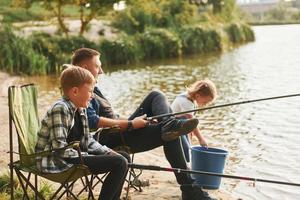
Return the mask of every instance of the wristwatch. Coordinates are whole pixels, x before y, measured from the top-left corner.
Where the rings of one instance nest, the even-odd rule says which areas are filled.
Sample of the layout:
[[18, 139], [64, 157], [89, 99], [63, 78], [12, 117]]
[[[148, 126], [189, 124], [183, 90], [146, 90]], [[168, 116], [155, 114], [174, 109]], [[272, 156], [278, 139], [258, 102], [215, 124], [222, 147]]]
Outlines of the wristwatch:
[[132, 131], [133, 129], [133, 125], [131, 120], [128, 120], [127, 130], [126, 128], [127, 131]]

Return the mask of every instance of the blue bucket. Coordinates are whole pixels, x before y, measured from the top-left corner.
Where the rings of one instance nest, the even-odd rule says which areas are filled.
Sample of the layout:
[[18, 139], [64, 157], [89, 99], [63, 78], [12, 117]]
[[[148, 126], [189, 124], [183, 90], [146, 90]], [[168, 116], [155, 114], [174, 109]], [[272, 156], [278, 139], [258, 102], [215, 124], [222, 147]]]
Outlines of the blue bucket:
[[[210, 172], [223, 174], [225, 163], [226, 158], [228, 154], [228, 151], [220, 149], [214, 148], [207, 148], [199, 146], [192, 146], [191, 148], [192, 162], [192, 170]], [[196, 174], [192, 174], [192, 177], [196, 179], [196, 183], [203, 187], [205, 189], [218, 189], [220, 186], [221, 181], [221, 177], [205, 175]]]

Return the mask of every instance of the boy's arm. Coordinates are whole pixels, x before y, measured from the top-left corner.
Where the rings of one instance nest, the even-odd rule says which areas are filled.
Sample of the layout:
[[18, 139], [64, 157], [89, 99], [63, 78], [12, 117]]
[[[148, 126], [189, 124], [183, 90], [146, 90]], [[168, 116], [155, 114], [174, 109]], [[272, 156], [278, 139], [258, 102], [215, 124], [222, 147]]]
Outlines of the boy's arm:
[[[68, 133], [68, 126], [69, 128], [72, 122], [70, 118], [68, 117], [68, 113], [67, 108], [59, 106], [58, 107], [54, 107], [51, 113], [51, 118], [49, 126], [50, 137], [52, 149], [55, 149], [62, 148], [68, 145], [67, 141], [66, 141]], [[66, 149], [63, 154], [64, 157], [74, 156], [78, 154], [77, 153], [76, 150], [72, 149]]]

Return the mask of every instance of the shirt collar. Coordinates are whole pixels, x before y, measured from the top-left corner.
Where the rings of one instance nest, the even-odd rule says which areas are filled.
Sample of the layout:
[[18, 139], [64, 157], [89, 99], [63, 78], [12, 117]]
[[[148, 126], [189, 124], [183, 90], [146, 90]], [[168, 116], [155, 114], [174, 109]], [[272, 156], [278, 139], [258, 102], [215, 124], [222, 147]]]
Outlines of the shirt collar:
[[62, 98], [67, 104], [70, 109], [73, 113], [76, 112], [77, 108], [75, 105], [68, 97], [64, 96]]

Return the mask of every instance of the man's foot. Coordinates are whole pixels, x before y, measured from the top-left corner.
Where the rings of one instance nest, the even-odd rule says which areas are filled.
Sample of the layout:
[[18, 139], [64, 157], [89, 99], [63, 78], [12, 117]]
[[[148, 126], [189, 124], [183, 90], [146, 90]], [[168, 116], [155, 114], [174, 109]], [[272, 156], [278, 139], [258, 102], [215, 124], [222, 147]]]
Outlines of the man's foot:
[[177, 119], [173, 118], [166, 121], [162, 128], [162, 140], [166, 141], [170, 141], [174, 140], [180, 136], [183, 135], [185, 135], [194, 130], [197, 127], [199, 120], [194, 118], [190, 119]]
[[217, 199], [210, 197], [208, 193], [204, 191], [199, 187], [194, 187], [190, 189], [182, 192], [182, 200], [217, 200]]

